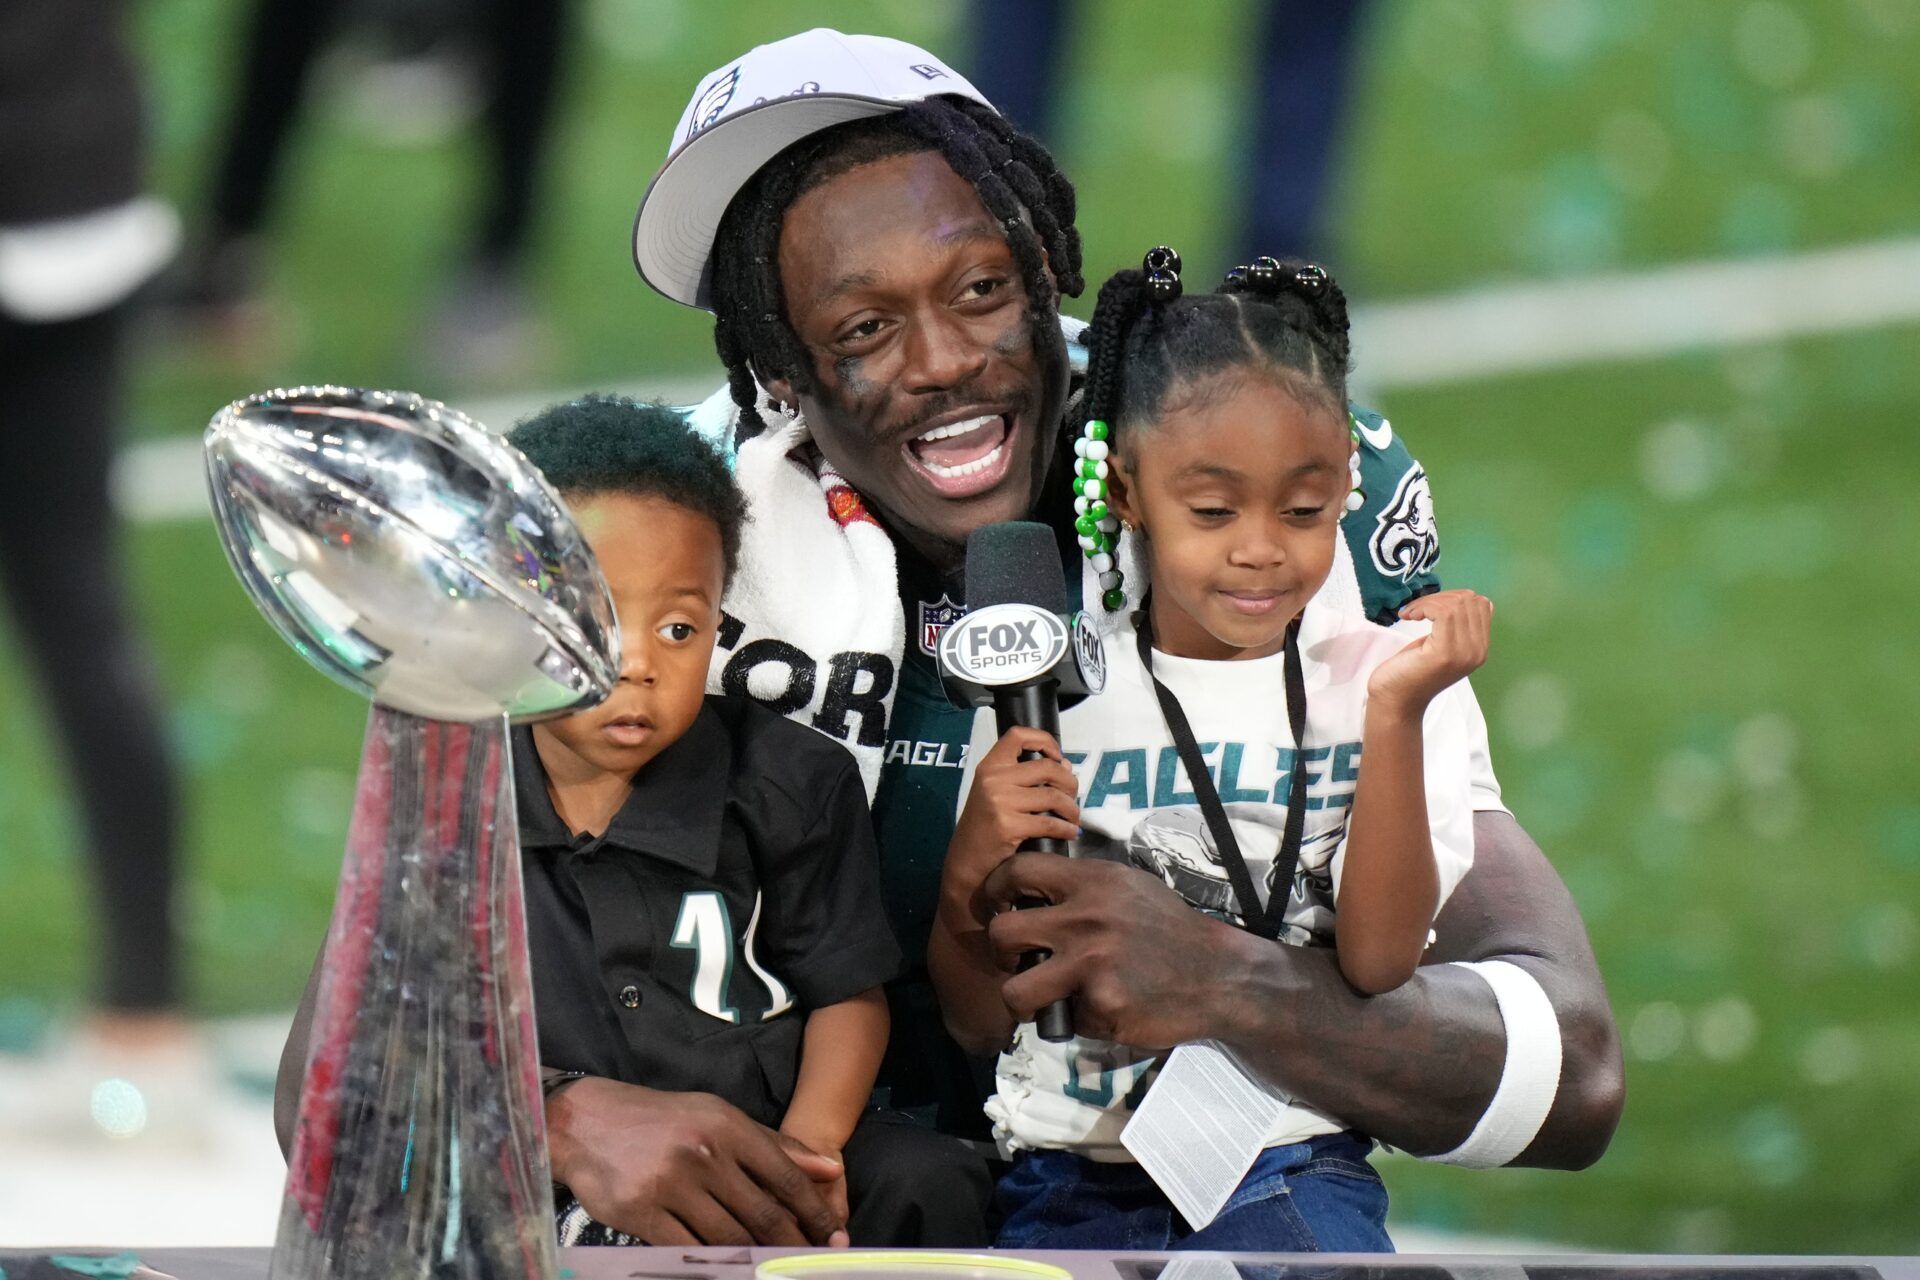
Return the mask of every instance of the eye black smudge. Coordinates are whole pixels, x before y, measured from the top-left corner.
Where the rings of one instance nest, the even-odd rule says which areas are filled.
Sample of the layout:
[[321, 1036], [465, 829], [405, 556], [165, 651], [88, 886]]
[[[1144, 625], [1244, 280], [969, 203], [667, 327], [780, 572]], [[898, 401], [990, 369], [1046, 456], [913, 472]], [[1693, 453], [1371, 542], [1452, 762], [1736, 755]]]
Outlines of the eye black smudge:
[[876, 387], [864, 376], [864, 358], [855, 354], [838, 358], [834, 362], [836, 376], [847, 393], [852, 397], [863, 398], [872, 394]]
[[992, 348], [996, 355], [1008, 359], [1019, 359], [1029, 354], [1032, 349], [1031, 337], [1027, 323], [1023, 322], [1012, 325], [993, 341]]

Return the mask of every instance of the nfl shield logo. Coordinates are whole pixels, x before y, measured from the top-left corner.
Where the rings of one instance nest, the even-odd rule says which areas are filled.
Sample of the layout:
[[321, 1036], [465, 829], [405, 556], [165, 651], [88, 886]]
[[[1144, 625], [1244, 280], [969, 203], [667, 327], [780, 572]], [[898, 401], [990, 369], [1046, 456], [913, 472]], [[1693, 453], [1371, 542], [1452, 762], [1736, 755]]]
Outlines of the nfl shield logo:
[[920, 634], [919, 645], [923, 653], [930, 657], [935, 656], [940, 635], [948, 625], [958, 620], [964, 614], [964, 608], [944, 594], [937, 603], [920, 602]]

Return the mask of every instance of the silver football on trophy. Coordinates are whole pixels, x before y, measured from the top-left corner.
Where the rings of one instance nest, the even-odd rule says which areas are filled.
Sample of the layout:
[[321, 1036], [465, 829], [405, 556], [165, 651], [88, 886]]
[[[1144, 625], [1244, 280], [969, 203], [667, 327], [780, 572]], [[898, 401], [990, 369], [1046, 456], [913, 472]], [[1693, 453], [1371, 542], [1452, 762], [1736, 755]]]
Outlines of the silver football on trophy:
[[595, 704], [618, 681], [619, 639], [610, 593], [585, 540], [545, 478], [514, 448], [455, 410], [409, 393], [329, 387], [268, 391], [236, 402], [217, 414], [206, 431], [205, 454], [216, 523], [229, 558], [252, 598], [293, 647], [328, 676], [388, 707], [437, 720], [536, 719]]

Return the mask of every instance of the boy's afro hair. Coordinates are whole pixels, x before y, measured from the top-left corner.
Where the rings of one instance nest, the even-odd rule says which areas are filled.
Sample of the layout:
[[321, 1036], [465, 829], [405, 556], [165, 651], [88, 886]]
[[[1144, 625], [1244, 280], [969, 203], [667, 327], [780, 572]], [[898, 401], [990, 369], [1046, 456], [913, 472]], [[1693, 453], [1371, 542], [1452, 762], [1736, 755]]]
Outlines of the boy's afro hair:
[[517, 424], [507, 437], [564, 496], [577, 497], [613, 493], [662, 498], [713, 520], [721, 535], [727, 581], [731, 580], [737, 564], [742, 526], [748, 518], [746, 500], [727, 464], [713, 446], [689, 426], [679, 409], [608, 394], [594, 394], [545, 408]]

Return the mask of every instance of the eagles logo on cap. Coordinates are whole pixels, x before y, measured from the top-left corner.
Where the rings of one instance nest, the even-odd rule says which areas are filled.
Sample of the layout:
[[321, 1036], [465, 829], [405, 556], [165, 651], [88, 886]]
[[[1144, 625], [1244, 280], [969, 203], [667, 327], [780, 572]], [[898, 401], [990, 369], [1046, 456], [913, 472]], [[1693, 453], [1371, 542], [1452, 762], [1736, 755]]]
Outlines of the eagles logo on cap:
[[736, 64], [700, 94], [692, 110], [688, 133], [689, 140], [716, 122], [731, 101], [738, 86], [740, 78], [740, 67]]
[[733, 198], [762, 166], [800, 138], [856, 120], [889, 113], [934, 96], [958, 95], [989, 106], [979, 92], [952, 68], [922, 48], [891, 38], [817, 28], [750, 49], [700, 80], [680, 122], [668, 157], [653, 179], [636, 215], [633, 238], [634, 260], [643, 278], [665, 296], [688, 305], [711, 308], [711, 256], [717, 228]]

